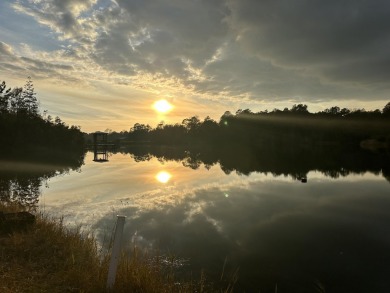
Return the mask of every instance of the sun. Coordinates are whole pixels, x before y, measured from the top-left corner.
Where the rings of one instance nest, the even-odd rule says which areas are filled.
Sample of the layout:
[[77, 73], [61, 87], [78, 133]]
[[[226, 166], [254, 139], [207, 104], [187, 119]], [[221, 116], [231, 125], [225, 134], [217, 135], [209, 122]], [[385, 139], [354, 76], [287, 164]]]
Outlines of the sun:
[[161, 113], [166, 113], [172, 110], [173, 109], [173, 105], [169, 103], [169, 102], [164, 99], [162, 99], [157, 101], [153, 104], [153, 108], [158, 112]]
[[156, 180], [162, 183], [167, 183], [171, 178], [172, 177], [171, 174], [165, 171], [162, 171], [158, 173], [155, 178], [158, 179]]

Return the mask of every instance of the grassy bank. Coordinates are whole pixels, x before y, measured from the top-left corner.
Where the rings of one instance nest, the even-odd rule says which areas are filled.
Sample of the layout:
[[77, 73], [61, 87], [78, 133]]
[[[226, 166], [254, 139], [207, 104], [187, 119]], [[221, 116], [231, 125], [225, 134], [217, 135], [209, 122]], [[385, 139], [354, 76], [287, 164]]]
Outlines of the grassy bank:
[[[109, 253], [100, 251], [93, 236], [81, 233], [80, 229], [70, 230], [64, 226], [61, 219], [57, 220], [49, 218], [43, 214], [38, 214], [35, 223], [25, 230], [0, 235], [0, 292], [107, 292], [106, 288], [109, 260]], [[175, 280], [173, 272], [163, 269], [158, 259], [151, 263], [148, 257], [134, 250], [130, 255], [122, 254], [117, 273], [115, 285], [112, 292], [227, 292], [231, 290], [213, 290], [201, 277], [199, 281], [180, 282]], [[5, 205], [0, 203], [0, 211], [13, 212], [20, 210], [18, 207]]]

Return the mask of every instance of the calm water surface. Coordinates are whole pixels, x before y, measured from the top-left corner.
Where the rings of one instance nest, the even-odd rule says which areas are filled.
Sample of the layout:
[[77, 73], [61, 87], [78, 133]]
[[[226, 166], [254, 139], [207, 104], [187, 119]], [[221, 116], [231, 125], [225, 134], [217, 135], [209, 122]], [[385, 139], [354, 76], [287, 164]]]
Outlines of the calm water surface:
[[227, 279], [238, 270], [239, 279], [235, 287], [237, 292], [275, 292], [276, 285], [279, 292], [390, 292], [390, 183], [379, 173], [350, 174], [336, 179], [328, 177], [318, 171], [312, 171], [307, 174], [307, 183], [303, 183], [291, 177], [252, 172], [249, 176], [232, 172], [227, 175], [218, 164], [206, 168], [204, 164], [195, 170], [184, 166], [181, 161], [165, 161], [152, 158], [137, 163], [131, 155], [118, 153], [110, 156], [108, 163], [93, 162], [93, 153], [87, 153], [84, 164], [80, 169], [53, 177], [46, 182], [48, 187], [42, 187], [39, 202], [41, 208], [54, 215], [64, 215], [65, 221], [71, 224], [81, 224], [93, 230], [100, 240], [111, 234], [117, 214], [127, 216], [123, 246], [131, 247], [135, 244], [139, 247], [171, 254], [184, 260], [178, 274], [198, 277], [202, 269], [210, 280], [219, 281], [222, 271]]

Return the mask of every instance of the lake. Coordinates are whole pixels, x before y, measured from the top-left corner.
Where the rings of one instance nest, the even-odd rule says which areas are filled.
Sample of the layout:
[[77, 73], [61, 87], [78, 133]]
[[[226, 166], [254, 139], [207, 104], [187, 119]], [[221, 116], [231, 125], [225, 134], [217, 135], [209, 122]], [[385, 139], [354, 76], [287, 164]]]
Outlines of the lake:
[[[300, 159], [285, 160], [285, 165], [269, 162], [270, 154], [260, 154], [264, 161], [243, 158], [243, 152], [209, 160], [196, 153], [190, 155], [185, 152], [177, 156], [132, 150], [109, 153], [107, 162], [98, 162], [93, 152], [86, 153], [83, 164], [69, 168], [57, 165], [27, 163], [2, 160], [0, 170], [2, 196], [16, 198], [30, 195], [29, 204], [36, 204], [44, 211], [54, 216], [64, 215], [64, 221], [71, 226], [81, 224], [86, 229], [91, 229], [102, 243], [111, 236], [117, 215], [126, 215], [123, 247], [136, 247], [169, 256], [173, 255], [178, 259], [177, 276], [200, 278], [202, 270], [207, 279], [217, 284], [225, 284], [237, 273], [238, 279], [235, 285], [235, 292], [316, 292], [390, 292], [390, 185], [388, 173], [388, 154], [369, 154], [361, 160], [356, 157], [330, 164], [324, 157], [313, 156], [312, 160], [302, 159], [304, 167], [300, 167]], [[235, 160], [248, 163], [238, 166], [233, 165]], [[220, 281], [222, 273], [224, 281]]]

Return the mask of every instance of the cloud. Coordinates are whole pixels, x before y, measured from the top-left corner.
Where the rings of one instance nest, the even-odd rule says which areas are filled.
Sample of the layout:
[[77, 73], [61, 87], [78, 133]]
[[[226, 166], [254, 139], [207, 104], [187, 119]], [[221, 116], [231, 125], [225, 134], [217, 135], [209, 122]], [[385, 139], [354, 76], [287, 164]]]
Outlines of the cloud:
[[90, 41], [94, 34], [93, 28], [91, 26], [88, 22], [89, 18], [88, 16], [81, 16], [81, 14], [91, 9], [98, 0], [62, 0], [42, 1], [18, 0], [13, 4], [13, 8], [17, 11], [32, 16], [38, 23], [50, 27], [55, 32], [65, 39], [76, 39], [83, 42]]
[[54, 59], [44, 52], [33, 52], [31, 48], [25, 44], [20, 47], [22, 55], [17, 54], [14, 49], [10, 45], [0, 41], [0, 67], [6, 75], [12, 75], [20, 74], [24, 77], [32, 75], [34, 78], [47, 79], [53, 79], [62, 80], [70, 82], [81, 82], [81, 79], [76, 78], [73, 74], [74, 68], [72, 64], [64, 62], [60, 63], [60, 59]]
[[0, 54], [5, 57], [7, 56], [11, 56], [12, 58], [13, 54], [13, 50], [11, 46], [5, 43], [0, 41]]
[[389, 67], [377, 65], [389, 63], [388, 47], [390, 40], [390, 34], [388, 28], [390, 24], [390, 4], [386, 1], [312, 1], [307, 0], [291, 1], [286, 0], [268, 1], [247, 0], [241, 1], [229, 0], [229, 6], [232, 12], [229, 22], [232, 29], [236, 31], [238, 41], [248, 53], [267, 59], [280, 66], [305, 69], [312, 73], [332, 81], [342, 81], [383, 83], [390, 73]]
[[[116, 17], [114, 22], [103, 10], [95, 16], [105, 24], [105, 29], [97, 38], [94, 48], [95, 61], [102, 66], [123, 74], [152, 74], [164, 78], [175, 78], [179, 84], [191, 79], [190, 65], [196, 67], [200, 66], [213, 56], [227, 32], [227, 26], [222, 22], [227, 12], [223, 1], [205, 2], [183, 1], [179, 2], [165, 1], [118, 1], [119, 7], [114, 8], [120, 11], [120, 21]], [[108, 7], [109, 11], [114, 9]]]
[[[390, 76], [388, 47], [390, 42], [388, 29], [390, 4], [383, 0], [373, 3], [366, 1], [341, 1], [275, 0], [251, 0], [183, 1], [161, 0], [152, 1], [64, 0], [40, 1], [18, 0], [11, 6], [19, 13], [30, 16], [42, 26], [50, 28], [59, 48], [38, 51], [31, 46], [29, 52], [15, 44], [11, 44], [20, 57], [17, 62], [2, 62], [2, 68], [8, 72], [19, 66], [21, 74], [34, 69], [39, 78], [54, 78], [73, 82], [77, 80], [90, 85], [103, 81], [115, 84], [123, 84], [159, 95], [192, 96], [199, 100], [221, 100], [233, 103], [267, 104], [271, 101], [307, 102], [320, 103], [336, 99], [365, 101], [387, 99], [389, 88], [387, 81]], [[16, 55], [2, 44], [0, 53], [8, 58]]]
[[119, 7], [114, 8], [122, 12], [116, 14], [116, 19], [121, 14], [121, 21], [110, 21], [110, 12], [106, 15], [101, 11], [96, 17], [106, 25], [104, 31], [97, 38], [94, 47], [94, 59], [100, 66], [124, 75], [139, 76], [147, 74], [160, 78], [161, 83], [166, 85], [173, 80], [174, 85], [180, 88], [184, 87], [203, 96], [242, 99], [284, 99], [292, 96], [303, 95], [307, 97], [313, 95], [329, 96], [334, 94], [337, 90], [330, 86], [322, 83], [318, 78], [306, 75], [303, 70], [287, 68], [273, 64], [270, 60], [242, 51], [240, 44], [236, 42], [236, 31], [231, 29], [228, 21], [232, 12], [224, 1], [208, 2], [193, 2], [185, 1], [179, 2], [165, 1], [161, 0], [152, 2], [142, 1], [136, 2], [118, 1]]
[[276, 65], [266, 58], [261, 59], [253, 55], [246, 55], [241, 52], [237, 43], [231, 43], [224, 47], [222, 55], [216, 60], [207, 64], [203, 69], [203, 73], [213, 78], [199, 82], [197, 86], [198, 90], [205, 92], [213, 91], [216, 95], [220, 90], [225, 91], [234, 96], [239, 96], [247, 93], [251, 99], [266, 100], [272, 98], [274, 101], [292, 98], [292, 94], [306, 97], [310, 96], [320, 98], [337, 94], [334, 86], [323, 83], [316, 77], [306, 75], [303, 70], [296, 68], [285, 68]]

